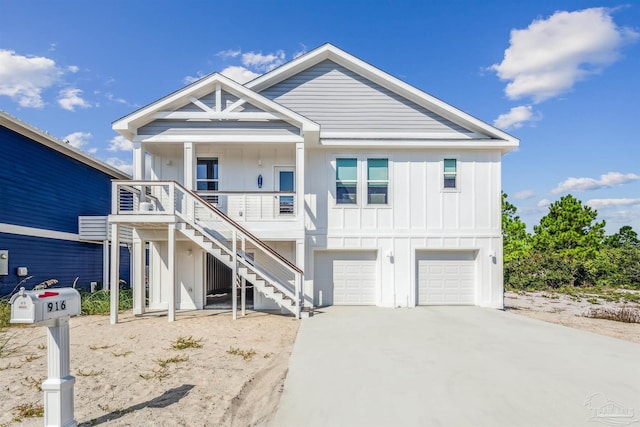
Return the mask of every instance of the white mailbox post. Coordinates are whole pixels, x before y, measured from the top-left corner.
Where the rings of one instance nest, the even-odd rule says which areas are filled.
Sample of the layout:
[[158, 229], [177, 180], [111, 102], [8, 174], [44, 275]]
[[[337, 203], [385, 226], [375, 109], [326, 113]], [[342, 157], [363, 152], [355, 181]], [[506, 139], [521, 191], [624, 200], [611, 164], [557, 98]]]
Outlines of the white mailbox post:
[[27, 291], [22, 287], [19, 292], [11, 298], [11, 323], [38, 324], [47, 327], [48, 378], [43, 382], [42, 387], [44, 394], [44, 416], [45, 426], [68, 427], [76, 427], [77, 423], [74, 417], [74, 389], [75, 377], [70, 376], [69, 316], [79, 315], [81, 311], [81, 301], [79, 292], [73, 288]]

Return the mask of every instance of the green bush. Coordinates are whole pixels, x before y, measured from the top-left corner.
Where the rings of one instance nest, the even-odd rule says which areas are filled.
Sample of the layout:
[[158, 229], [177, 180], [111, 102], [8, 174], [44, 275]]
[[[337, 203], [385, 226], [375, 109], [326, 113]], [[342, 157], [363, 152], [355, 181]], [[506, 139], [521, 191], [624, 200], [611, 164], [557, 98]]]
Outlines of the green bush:
[[[105, 290], [102, 290], [92, 293], [81, 291], [81, 308], [82, 314], [89, 315], [105, 315], [110, 313], [110, 292]], [[125, 310], [132, 309], [133, 305], [133, 294], [131, 289], [119, 289], [119, 310]]]

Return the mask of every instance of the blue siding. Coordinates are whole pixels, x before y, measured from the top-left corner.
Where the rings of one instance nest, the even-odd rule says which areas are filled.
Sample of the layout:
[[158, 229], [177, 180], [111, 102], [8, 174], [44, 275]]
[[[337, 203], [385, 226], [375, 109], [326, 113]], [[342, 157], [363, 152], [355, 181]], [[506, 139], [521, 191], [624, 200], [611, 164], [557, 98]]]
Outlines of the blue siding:
[[105, 215], [110, 212], [111, 176], [8, 129], [0, 125], [0, 204], [0, 223], [4, 223], [74, 233], [78, 232], [77, 220], [79, 215]]
[[[88, 288], [91, 281], [102, 282], [102, 245], [53, 239], [17, 235], [0, 233], [0, 249], [9, 249], [9, 276], [0, 276], [0, 297], [10, 292], [21, 279], [16, 274], [16, 267], [28, 267], [28, 276], [34, 276], [25, 284], [25, 288], [29, 289], [41, 282], [51, 279], [57, 279], [60, 286], [71, 286], [76, 277], [80, 277], [77, 283], [78, 287]], [[130, 262], [129, 249], [122, 247], [121, 252], [120, 277], [130, 284]]]

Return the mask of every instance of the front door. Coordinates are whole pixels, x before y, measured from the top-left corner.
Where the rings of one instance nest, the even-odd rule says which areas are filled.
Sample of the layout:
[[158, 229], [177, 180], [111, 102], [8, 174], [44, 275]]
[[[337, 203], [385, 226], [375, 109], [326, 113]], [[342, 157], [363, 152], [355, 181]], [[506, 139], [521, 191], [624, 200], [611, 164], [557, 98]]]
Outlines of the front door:
[[[293, 193], [295, 190], [295, 178], [294, 169], [290, 167], [276, 167], [276, 176], [275, 180], [278, 191], [286, 193]], [[291, 195], [278, 195], [278, 206], [277, 208], [280, 215], [292, 215], [295, 213], [294, 198], [293, 194]]]

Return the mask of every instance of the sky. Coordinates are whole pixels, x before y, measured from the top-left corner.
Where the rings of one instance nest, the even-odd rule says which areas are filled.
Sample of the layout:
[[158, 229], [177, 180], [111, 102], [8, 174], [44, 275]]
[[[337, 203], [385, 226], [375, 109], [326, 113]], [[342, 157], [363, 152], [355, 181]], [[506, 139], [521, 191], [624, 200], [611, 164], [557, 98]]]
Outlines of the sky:
[[598, 220], [606, 220], [608, 234], [627, 224], [640, 233], [640, 136], [636, 128], [640, 121], [640, 1], [541, 0], [423, 1], [383, 0], [261, 1], [227, 2], [199, 1], [142, 1], [0, 0], [0, 109], [7, 112], [127, 172], [131, 172], [131, 144], [111, 129], [112, 122], [216, 70], [242, 83], [324, 43], [329, 42], [392, 75], [520, 139], [520, 148], [503, 157], [502, 186], [530, 231], [548, 211], [549, 205], [569, 193], [598, 211]]

